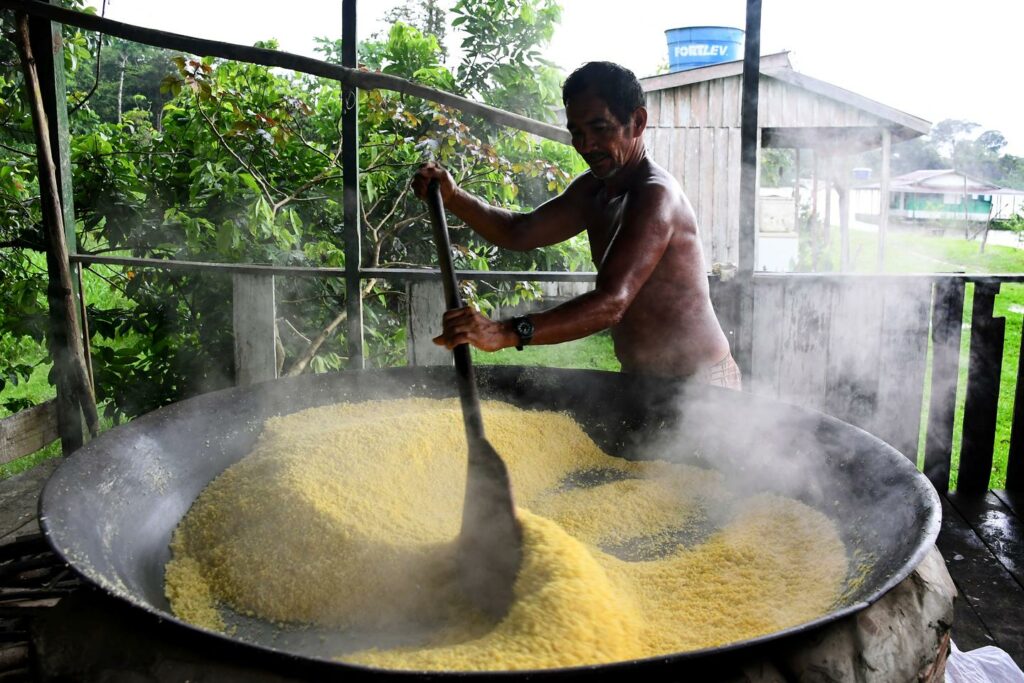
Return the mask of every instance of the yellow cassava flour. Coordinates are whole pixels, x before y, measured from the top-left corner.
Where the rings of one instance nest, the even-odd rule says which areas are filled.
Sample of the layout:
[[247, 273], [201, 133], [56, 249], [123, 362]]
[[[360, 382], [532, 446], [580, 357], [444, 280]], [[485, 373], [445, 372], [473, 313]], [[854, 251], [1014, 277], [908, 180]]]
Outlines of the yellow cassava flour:
[[[333, 405], [268, 420], [254, 450], [208, 485], [176, 530], [166, 574], [166, 592], [176, 615], [198, 625], [224, 631], [220, 606], [271, 621], [373, 632], [417, 623], [431, 634], [414, 646], [341, 653], [342, 660], [385, 668], [425, 670], [514, 670], [606, 663], [708, 647], [769, 633], [822, 615], [838, 600], [847, 572], [846, 551], [830, 518], [799, 502], [768, 494], [737, 500], [719, 473], [664, 461], [631, 462], [605, 455], [568, 415], [524, 410], [500, 402], [483, 402], [486, 435], [508, 465], [524, 536], [524, 560], [515, 585], [515, 602], [502, 622], [491, 625], [462, 600], [454, 583], [454, 542], [458, 534], [465, 481], [466, 444], [457, 400], [408, 399]], [[632, 556], [623, 550], [641, 544], [661, 550], [654, 557]], [[579, 473], [591, 473], [598, 485], [568, 486]]]

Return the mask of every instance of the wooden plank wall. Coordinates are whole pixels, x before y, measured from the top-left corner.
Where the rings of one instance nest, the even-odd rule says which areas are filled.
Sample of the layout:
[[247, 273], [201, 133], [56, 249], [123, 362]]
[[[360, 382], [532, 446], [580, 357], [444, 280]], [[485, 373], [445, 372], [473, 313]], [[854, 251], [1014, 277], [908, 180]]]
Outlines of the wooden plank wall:
[[[648, 123], [646, 142], [653, 159], [672, 173], [693, 205], [701, 232], [706, 267], [709, 271], [714, 263], [738, 263], [741, 76], [731, 76], [647, 93]], [[759, 92], [759, 126], [764, 127], [859, 127], [880, 125], [880, 119], [866, 112], [763, 75]]]
[[773, 278], [755, 278], [753, 347], [751, 391], [829, 413], [878, 435], [916, 462], [927, 354], [932, 284], [931, 278]]
[[0, 464], [7, 463], [13, 460], [41, 449], [58, 439], [56, 400], [51, 400], [0, 420]]

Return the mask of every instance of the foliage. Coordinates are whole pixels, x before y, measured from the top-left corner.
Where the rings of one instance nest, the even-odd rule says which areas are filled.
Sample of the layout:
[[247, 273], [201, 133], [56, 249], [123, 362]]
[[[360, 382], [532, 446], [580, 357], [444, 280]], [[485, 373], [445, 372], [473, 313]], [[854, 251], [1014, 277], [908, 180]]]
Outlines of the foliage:
[[[405, 2], [394, 7], [387, 11], [382, 18], [387, 25], [403, 24], [416, 28], [425, 36], [431, 36], [436, 40], [439, 47], [440, 62], [445, 62], [448, 56], [448, 52], [445, 42], [447, 34], [447, 20], [446, 13], [438, 0], [406, 0]], [[380, 36], [374, 36], [375, 41]]]
[[[946, 119], [935, 124], [928, 136], [914, 138], [892, 146], [891, 171], [896, 176], [918, 170], [941, 169], [954, 169], [969, 176], [1007, 187], [1024, 189], [1024, 158], [1002, 153], [1008, 142], [998, 130], [985, 130], [975, 135], [980, 124], [958, 119]], [[878, 173], [881, 167], [881, 153], [877, 149], [860, 156], [855, 165], [871, 167]]]
[[762, 148], [760, 157], [761, 179], [762, 186], [769, 187], [791, 186], [795, 178], [795, 155], [793, 150], [782, 148]]
[[[0, 17], [0, 32], [13, 38], [0, 41], [0, 281], [4, 289], [4, 296], [0, 298], [0, 358], [5, 361], [0, 368], [0, 391], [5, 386], [16, 385], [28, 379], [35, 364], [28, 350], [43, 343], [46, 328], [45, 317], [45, 260], [32, 257], [45, 249], [44, 236], [39, 216], [39, 196], [33, 129], [28, 105], [22, 94], [24, 81], [17, 50], [14, 43], [15, 17], [14, 12], [4, 12]], [[64, 67], [67, 72], [73, 73], [90, 53], [90, 38], [83, 32], [65, 26], [63, 30]], [[88, 12], [82, 0], [63, 0], [62, 6]], [[25, 406], [5, 401], [8, 410]]]
[[174, 74], [175, 69], [171, 59], [176, 55], [170, 51], [105, 35], [101, 48], [94, 48], [83, 57], [81, 65], [68, 80], [69, 105], [72, 109], [88, 102], [89, 109], [103, 122], [118, 122], [125, 111], [148, 111], [157, 128], [160, 128], [160, 119], [164, 105], [170, 100], [170, 93], [161, 89], [162, 80]]
[[451, 25], [462, 30], [466, 36], [461, 43], [465, 54], [455, 73], [462, 89], [467, 95], [480, 97], [489, 104], [543, 120], [554, 120], [554, 108], [560, 103], [560, 73], [550, 62], [541, 58], [540, 47], [550, 41], [561, 16], [561, 7], [553, 0], [458, 0], [452, 10], [455, 17]]
[[[71, 142], [78, 240], [80, 251], [199, 261], [344, 267], [340, 118], [346, 101], [337, 82], [245, 64], [177, 55], [109, 39], [101, 46], [100, 82], [93, 90], [96, 44], [67, 40], [77, 62], [69, 66], [73, 133]], [[425, 207], [410, 194], [408, 183], [414, 168], [430, 154], [446, 164], [459, 182], [487, 200], [515, 210], [543, 202], [564, 187], [581, 166], [568, 147], [476, 121], [441, 105], [387, 91], [359, 91], [360, 181], [364, 267], [421, 266], [434, 262]], [[107, 286], [119, 296], [89, 300], [97, 394], [111, 417], [137, 415], [186, 396], [233, 384], [232, 283], [227, 275], [143, 269], [104, 269]], [[519, 112], [550, 112], [552, 92], [523, 90], [538, 67], [537, 45], [549, 36], [559, 11], [551, 0], [506, 1], [458, 3], [463, 12], [481, 11], [468, 22], [473, 38], [465, 51], [466, 69], [446, 69], [438, 37], [396, 22], [384, 38], [359, 45], [360, 62], [367, 67], [500, 104], [535, 95]], [[338, 369], [347, 363], [343, 320], [347, 293], [342, 279], [277, 278], [278, 329], [285, 356], [284, 371]], [[4, 223], [4, 239], [21, 268], [33, 264], [26, 255], [41, 250], [31, 139], [11, 138], [0, 152], [0, 208], [16, 218]], [[456, 222], [451, 225], [457, 267], [480, 269], [583, 268], [589, 256], [581, 240], [522, 255], [496, 249]], [[369, 361], [382, 366], [405, 361], [404, 291], [387, 281], [367, 282], [362, 292]], [[0, 349], [40, 339], [45, 326], [42, 270], [35, 265], [31, 276], [13, 280], [0, 310]], [[31, 130], [18, 96], [17, 59], [0, 71], [0, 113], [11, 132]], [[467, 291], [485, 310], [536, 295], [531, 286], [510, 284]], [[327, 60], [339, 60], [341, 42], [323, 39], [319, 47]], [[533, 26], [518, 43], [509, 28]], [[314, 350], [310, 341], [326, 330], [335, 330]], [[482, 54], [496, 39], [505, 46], [500, 53]], [[15, 365], [18, 378], [32, 368]], [[498, 38], [486, 36], [488, 28], [501, 31]]]

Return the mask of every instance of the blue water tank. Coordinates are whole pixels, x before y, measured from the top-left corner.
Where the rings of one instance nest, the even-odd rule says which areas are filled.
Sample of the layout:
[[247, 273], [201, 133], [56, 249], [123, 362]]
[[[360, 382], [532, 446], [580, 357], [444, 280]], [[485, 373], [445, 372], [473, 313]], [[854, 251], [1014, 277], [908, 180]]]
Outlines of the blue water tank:
[[670, 73], [723, 62], [743, 59], [744, 30], [736, 28], [713, 26], [700, 26], [670, 29], [666, 31], [668, 46]]

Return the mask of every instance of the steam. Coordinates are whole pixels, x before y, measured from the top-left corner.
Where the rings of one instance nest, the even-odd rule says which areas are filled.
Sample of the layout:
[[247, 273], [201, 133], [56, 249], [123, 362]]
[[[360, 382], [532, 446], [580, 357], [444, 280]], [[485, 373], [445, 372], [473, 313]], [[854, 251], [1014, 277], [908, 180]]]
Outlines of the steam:
[[718, 504], [709, 498], [708, 519], [723, 525], [735, 514], [732, 504], [758, 494], [772, 493], [798, 500], [833, 519], [847, 548], [850, 567], [843, 605], [874, 597], [898, 569], [912, 570], [912, 558], [920, 554], [921, 538], [929, 532], [927, 484], [900, 452], [873, 436], [827, 415], [744, 393], [687, 383], [677, 394], [661, 398], [650, 410], [664, 424], [663, 428], [635, 433], [622, 451], [629, 458], [658, 459], [710, 468], [720, 472], [736, 496]]

